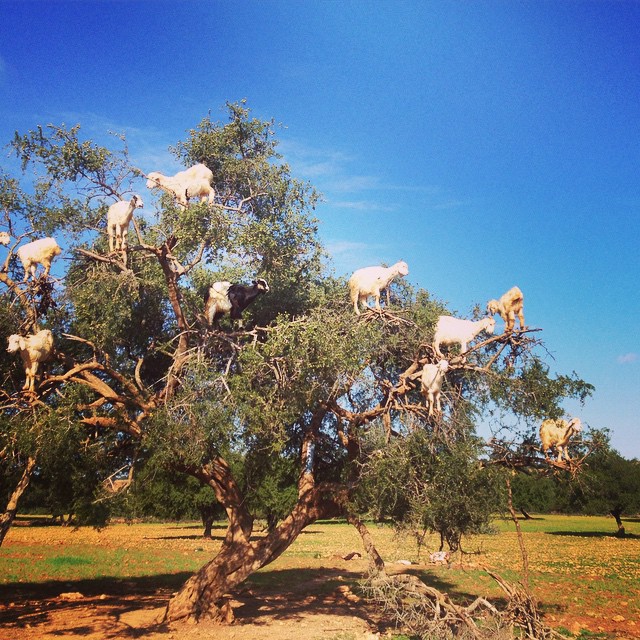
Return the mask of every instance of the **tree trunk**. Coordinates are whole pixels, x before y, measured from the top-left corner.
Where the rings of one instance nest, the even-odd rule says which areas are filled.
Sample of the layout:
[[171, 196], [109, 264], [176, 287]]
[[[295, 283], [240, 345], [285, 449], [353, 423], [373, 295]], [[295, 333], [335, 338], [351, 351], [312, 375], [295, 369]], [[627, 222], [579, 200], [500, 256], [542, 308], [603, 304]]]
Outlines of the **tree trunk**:
[[618, 528], [616, 535], [618, 537], [625, 537], [626, 533], [621, 517], [623, 511], [623, 507], [617, 506], [610, 510], [610, 514], [614, 517]]
[[12, 493], [7, 504], [5, 511], [0, 517], [0, 547], [15, 518], [19, 501], [21, 497], [28, 487], [36, 463], [35, 458], [29, 457], [22, 475], [16, 487]]
[[525, 519], [525, 520], [529, 520], [533, 518], [532, 517], [524, 508], [520, 507], [520, 511]]
[[215, 518], [217, 502], [212, 504], [200, 506], [200, 513], [204, 528], [203, 537], [210, 539], [212, 536], [212, 528]]
[[506, 480], [508, 504], [508, 509], [515, 526], [520, 549], [523, 568], [523, 575], [522, 584], [524, 587], [527, 594], [530, 594], [529, 581], [529, 568], [528, 555], [524, 541], [521, 528], [513, 504], [512, 488], [509, 476], [507, 476]]
[[355, 527], [361, 537], [365, 550], [369, 557], [369, 571], [371, 575], [381, 577], [385, 575], [385, 566], [384, 561], [377, 550], [374, 544], [370, 533], [366, 526], [360, 519], [350, 513], [347, 518], [348, 523]]
[[180, 590], [171, 598], [164, 615], [164, 621], [169, 622], [187, 619], [195, 620], [208, 619], [227, 624], [233, 620], [233, 614], [225, 595], [256, 571], [274, 561], [295, 541], [302, 530], [319, 518], [335, 517], [343, 512], [342, 506], [345, 502], [344, 493], [333, 485], [326, 484], [312, 487], [301, 495], [296, 506], [286, 519], [275, 529], [264, 537], [251, 540], [252, 527], [240, 526], [243, 522], [237, 520], [233, 511], [229, 511], [229, 525], [221, 548], [217, 555], [186, 582]]

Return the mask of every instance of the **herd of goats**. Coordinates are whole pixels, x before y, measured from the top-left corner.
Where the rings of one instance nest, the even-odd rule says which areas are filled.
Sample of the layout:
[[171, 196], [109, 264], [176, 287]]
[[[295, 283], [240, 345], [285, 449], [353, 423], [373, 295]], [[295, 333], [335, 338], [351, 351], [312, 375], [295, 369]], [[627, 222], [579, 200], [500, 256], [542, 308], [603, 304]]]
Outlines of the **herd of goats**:
[[[469, 343], [482, 332], [493, 334], [495, 327], [494, 315], [498, 313], [505, 324], [505, 334], [514, 331], [516, 316], [521, 330], [526, 329], [523, 309], [524, 297], [520, 289], [515, 285], [497, 300], [490, 300], [487, 305], [487, 317], [473, 321], [442, 315], [437, 321], [433, 342], [434, 353], [441, 359], [436, 363], [425, 363], [421, 375], [421, 389], [430, 416], [442, 412], [440, 394], [449, 366], [441, 350], [441, 346], [458, 344], [463, 358]], [[213, 172], [201, 162], [173, 176], [165, 176], [157, 171], [147, 174], [148, 189], [161, 189], [173, 197], [180, 208], [186, 208], [192, 199], [199, 198], [201, 202], [214, 203], [215, 192], [212, 186]], [[215, 282], [209, 287], [205, 300], [204, 314], [210, 326], [217, 326], [219, 318], [228, 313], [233, 320], [240, 320], [242, 312], [258, 295], [270, 291], [266, 280], [258, 278], [249, 286], [223, 281]], [[408, 264], [401, 261], [389, 267], [371, 266], [356, 270], [349, 279], [349, 291], [355, 314], [361, 315], [361, 305], [368, 309], [368, 299], [373, 297], [375, 310], [381, 313], [380, 296], [394, 278], [409, 274]], [[23, 391], [35, 393], [35, 382], [40, 363], [45, 362], [52, 355], [54, 342], [51, 330], [45, 329], [31, 335], [23, 336], [15, 334], [8, 337], [7, 351], [11, 353], [20, 352], [26, 376]], [[48, 277], [53, 261], [62, 251], [54, 238], [45, 237], [17, 247], [16, 254], [24, 269], [24, 281], [37, 279], [37, 265], [43, 266], [42, 278]], [[127, 252], [127, 232], [135, 210], [144, 206], [142, 199], [134, 193], [129, 200], [120, 200], [109, 207], [107, 215], [107, 228], [110, 252]], [[568, 445], [570, 438], [582, 428], [580, 418], [574, 418], [569, 421], [561, 419], [549, 419], [542, 421], [539, 433], [546, 459], [554, 446], [558, 453], [557, 461], [561, 463], [563, 455], [569, 462]], [[9, 246], [12, 237], [3, 230], [0, 234], [0, 245]]]

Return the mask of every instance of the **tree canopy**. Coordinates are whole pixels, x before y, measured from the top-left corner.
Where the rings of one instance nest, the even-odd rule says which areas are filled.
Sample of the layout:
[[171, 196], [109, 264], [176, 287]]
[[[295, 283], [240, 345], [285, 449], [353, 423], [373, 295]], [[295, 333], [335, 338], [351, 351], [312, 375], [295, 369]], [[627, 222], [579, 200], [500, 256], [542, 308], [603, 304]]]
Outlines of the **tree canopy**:
[[[367, 312], [356, 318], [348, 301], [345, 279], [332, 277], [313, 213], [320, 196], [310, 184], [295, 178], [277, 151], [276, 122], [256, 120], [244, 103], [227, 104], [227, 122], [214, 122], [207, 116], [171, 149], [185, 168], [201, 162], [212, 170], [215, 201], [180, 206], [169, 194], [146, 190], [143, 169], [132, 165], [124, 137], [116, 136], [110, 149], [82, 137], [80, 126], [48, 125], [16, 136], [10, 146], [24, 173], [18, 177], [0, 171], [1, 228], [11, 236], [0, 274], [3, 335], [32, 333], [45, 326], [55, 334], [55, 351], [35, 394], [19, 391], [25, 374], [18, 359], [0, 352], [0, 372], [3, 382], [0, 445], [8, 502], [2, 538], [14, 515], [18, 500], [33, 474], [57, 472], [69, 479], [84, 468], [93, 478], [84, 488], [94, 496], [81, 504], [101, 504], [106, 482], [117, 473], [133, 474], [147, 465], [193, 478], [194, 493], [206, 486], [227, 514], [228, 528], [221, 550], [171, 599], [166, 618], [219, 616], [225, 593], [282, 553], [308, 524], [321, 517], [375, 515], [412, 518], [458, 545], [460, 534], [481, 526], [489, 505], [459, 511], [461, 522], [445, 521], [455, 501], [466, 504], [496, 482], [481, 466], [548, 466], [534, 446], [539, 418], [561, 416], [564, 398], [586, 399], [593, 389], [575, 374], [551, 376], [536, 330], [523, 330], [481, 339], [464, 357], [451, 349], [442, 414], [429, 417], [419, 386], [421, 365], [437, 360], [431, 345], [436, 318], [448, 310], [429, 292], [396, 280], [391, 287], [392, 304], [381, 313]], [[209, 327], [203, 314], [203, 296], [214, 281], [249, 282], [258, 276], [267, 280], [271, 290], [246, 309], [242, 329], [225, 319], [220, 328]], [[48, 277], [26, 280], [15, 248], [43, 235], [53, 235], [64, 249]], [[134, 214], [128, 249], [109, 253], [106, 237], [107, 206], [137, 191], [147, 206]], [[476, 424], [489, 418], [509, 431], [488, 448], [476, 437]], [[270, 521], [265, 536], [252, 536], [257, 517]]]

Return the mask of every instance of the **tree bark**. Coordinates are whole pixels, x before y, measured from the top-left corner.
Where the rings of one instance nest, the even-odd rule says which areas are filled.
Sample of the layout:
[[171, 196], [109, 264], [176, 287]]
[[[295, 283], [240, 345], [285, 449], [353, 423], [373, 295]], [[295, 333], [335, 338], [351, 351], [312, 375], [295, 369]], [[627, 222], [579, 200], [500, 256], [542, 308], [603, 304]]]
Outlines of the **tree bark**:
[[2, 546], [3, 541], [13, 522], [17, 513], [17, 509], [20, 498], [26, 490], [28, 486], [36, 464], [35, 458], [29, 457], [22, 475], [16, 487], [10, 496], [7, 506], [4, 512], [0, 517], [0, 546]]
[[521, 554], [523, 569], [523, 576], [522, 583], [528, 595], [530, 591], [529, 586], [529, 568], [528, 555], [520, 526], [513, 504], [512, 488], [510, 479], [507, 475], [506, 481], [508, 504], [508, 508], [516, 529], [517, 536]]
[[621, 519], [621, 516], [624, 509], [620, 506], [616, 506], [610, 510], [610, 514], [614, 517], [618, 528], [616, 535], [618, 537], [625, 537], [626, 533], [625, 528]]
[[217, 503], [213, 503], [206, 505], [201, 505], [199, 509], [204, 528], [203, 537], [210, 539], [212, 536], [212, 528], [216, 513], [216, 509]]
[[251, 540], [252, 526], [247, 531], [236, 519], [234, 509], [228, 510], [230, 519], [226, 535], [219, 553], [185, 583], [181, 589], [171, 598], [164, 615], [164, 621], [169, 622], [187, 619], [195, 620], [208, 619], [222, 623], [233, 621], [233, 616], [225, 595], [256, 571], [274, 561], [293, 543], [304, 528], [319, 518], [334, 517], [343, 513], [344, 495], [341, 487], [328, 484], [320, 484], [302, 495], [293, 511], [273, 531], [261, 538]]
[[385, 566], [384, 561], [377, 550], [374, 544], [370, 533], [367, 527], [360, 519], [350, 513], [347, 517], [348, 523], [355, 527], [361, 537], [365, 549], [369, 558], [369, 571], [371, 575], [380, 577], [385, 575]]

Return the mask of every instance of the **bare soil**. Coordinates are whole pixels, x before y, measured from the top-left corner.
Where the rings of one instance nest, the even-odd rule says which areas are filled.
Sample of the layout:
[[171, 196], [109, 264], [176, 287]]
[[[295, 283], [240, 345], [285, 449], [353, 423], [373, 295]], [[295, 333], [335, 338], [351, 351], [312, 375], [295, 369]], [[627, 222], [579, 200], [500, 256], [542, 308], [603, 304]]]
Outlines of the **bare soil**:
[[[26, 586], [15, 590], [9, 603], [0, 605], [0, 640], [58, 639], [83, 637], [90, 640], [144, 638], [148, 640], [263, 640], [339, 638], [345, 640], [374, 638], [379, 622], [374, 611], [353, 592], [346, 582], [359, 579], [362, 574], [345, 571], [343, 566], [326, 567], [317, 571], [302, 584], [294, 583], [290, 589], [261, 586], [242, 589], [230, 599], [235, 619], [228, 627], [210, 623], [168, 625], [159, 622], [172, 590], [166, 587], [156, 588], [149, 579], [80, 581], [73, 583], [73, 591], [62, 591], [51, 584]], [[338, 578], [345, 580], [345, 584], [325, 595], [323, 585]], [[177, 589], [185, 577], [179, 576]]]

